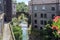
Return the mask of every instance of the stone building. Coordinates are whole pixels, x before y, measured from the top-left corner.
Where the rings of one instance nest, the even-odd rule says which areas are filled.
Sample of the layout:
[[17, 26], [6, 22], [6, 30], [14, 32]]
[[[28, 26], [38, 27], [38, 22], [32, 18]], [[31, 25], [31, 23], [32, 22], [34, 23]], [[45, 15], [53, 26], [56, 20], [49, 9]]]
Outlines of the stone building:
[[1, 13], [0, 16], [0, 40], [2, 40], [3, 34], [4, 22], [4, 13]]
[[0, 13], [4, 12], [4, 9], [3, 0], [0, 0]]
[[30, 0], [28, 3], [28, 5], [29, 11], [28, 11], [31, 16], [32, 11], [32, 7], [31, 4], [32, 4]]
[[3, 0], [4, 4], [4, 10], [5, 16], [4, 17], [4, 21], [7, 22], [11, 21], [12, 17], [12, 0]]
[[41, 29], [42, 28], [47, 24], [48, 20], [51, 20], [55, 17], [53, 16], [60, 15], [60, 11], [59, 13], [60, 9], [60, 0], [31, 0], [29, 3], [29, 8], [30, 8], [29, 12], [31, 15], [31, 17], [32, 21], [31, 19], [32, 23], [32, 27], [37, 29]]
[[12, 0], [12, 17], [15, 17], [16, 15], [16, 0]]

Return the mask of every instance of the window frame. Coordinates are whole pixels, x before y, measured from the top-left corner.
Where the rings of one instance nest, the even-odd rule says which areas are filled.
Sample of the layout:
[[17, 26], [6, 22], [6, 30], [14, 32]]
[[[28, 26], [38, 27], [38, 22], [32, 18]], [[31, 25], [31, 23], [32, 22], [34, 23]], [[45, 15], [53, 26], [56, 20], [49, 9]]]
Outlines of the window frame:
[[43, 25], [44, 25], [44, 21], [42, 20], [40, 20], [40, 24]]
[[36, 6], [34, 6], [34, 10], [38, 10], [38, 7]]
[[47, 18], [47, 14], [44, 14], [44, 18]]
[[53, 19], [55, 15], [56, 14], [52, 14], [52, 17], [51, 18]]
[[38, 26], [36, 25], [34, 25], [34, 28], [38, 28]]
[[44, 16], [43, 12], [42, 14], [41, 12], [40, 17], [43, 18]]
[[35, 24], [37, 24], [37, 20], [35, 18], [34, 23]]
[[47, 23], [46, 19], [45, 21], [44, 19], [44, 25], [48, 24]]
[[55, 7], [51, 7], [51, 10], [54, 11], [55, 11]]
[[37, 13], [34, 13], [34, 17], [37, 17]]

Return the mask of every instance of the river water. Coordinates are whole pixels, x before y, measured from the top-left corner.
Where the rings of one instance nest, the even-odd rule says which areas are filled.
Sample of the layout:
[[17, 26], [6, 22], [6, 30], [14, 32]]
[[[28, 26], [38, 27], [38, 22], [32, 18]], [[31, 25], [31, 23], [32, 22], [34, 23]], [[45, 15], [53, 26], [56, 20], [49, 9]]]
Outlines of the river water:
[[27, 22], [23, 21], [21, 21], [20, 25], [22, 29], [22, 40], [29, 40], [28, 31], [28, 26]]
[[23, 34], [22, 35], [22, 40], [28, 40], [29, 39], [28, 34], [28, 30], [27, 29], [29, 28], [24, 28], [23, 26], [22, 31]]

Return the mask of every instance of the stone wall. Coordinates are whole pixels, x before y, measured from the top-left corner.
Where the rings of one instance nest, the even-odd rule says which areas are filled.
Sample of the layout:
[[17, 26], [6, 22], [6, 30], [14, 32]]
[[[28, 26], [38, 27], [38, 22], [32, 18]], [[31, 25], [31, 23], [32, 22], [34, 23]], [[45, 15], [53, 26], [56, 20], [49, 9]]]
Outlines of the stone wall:
[[3, 40], [15, 40], [15, 39], [12, 32], [13, 32], [11, 27], [10, 24], [11, 23], [4, 23], [4, 27], [3, 36]]
[[0, 16], [0, 40], [1, 40], [3, 36], [3, 32], [4, 22], [4, 13], [1, 13]]

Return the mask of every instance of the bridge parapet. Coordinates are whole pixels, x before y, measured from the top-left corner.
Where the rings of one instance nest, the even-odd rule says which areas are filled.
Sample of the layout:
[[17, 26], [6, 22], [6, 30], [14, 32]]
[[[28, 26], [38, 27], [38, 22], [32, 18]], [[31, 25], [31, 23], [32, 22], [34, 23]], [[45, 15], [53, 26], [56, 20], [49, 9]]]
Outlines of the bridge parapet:
[[0, 16], [0, 40], [2, 40], [3, 34], [4, 22], [4, 13], [1, 13]]
[[10, 40], [15, 40], [15, 38], [12, 28], [12, 27], [9, 23], [10, 32], [11, 30], [11, 35]]
[[4, 23], [4, 13], [1, 13], [0, 16], [0, 40], [15, 40], [12, 29], [10, 25], [10, 23]]
[[14, 34], [13, 33], [12, 26], [10, 26], [10, 23], [4, 23], [4, 27], [3, 36], [3, 40], [15, 40]]

